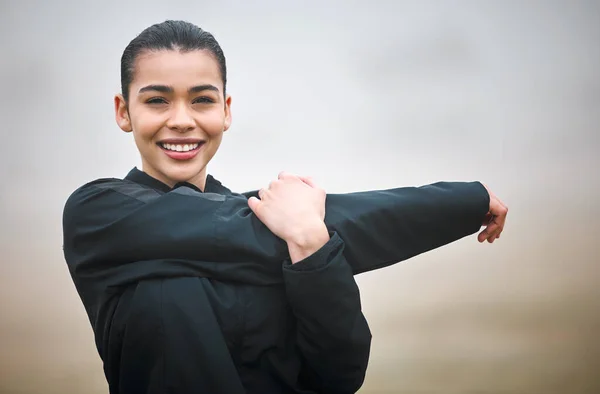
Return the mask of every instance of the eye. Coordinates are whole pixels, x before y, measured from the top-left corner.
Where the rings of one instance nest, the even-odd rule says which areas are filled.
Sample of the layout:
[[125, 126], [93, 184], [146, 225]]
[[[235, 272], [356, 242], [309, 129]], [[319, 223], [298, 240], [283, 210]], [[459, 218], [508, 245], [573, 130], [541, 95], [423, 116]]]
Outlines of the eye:
[[204, 96], [200, 96], [202, 97], [197, 97], [197, 98], [193, 100], [193, 104], [200, 103], [213, 103], [216, 101], [210, 97]]
[[147, 104], [166, 104], [167, 102], [164, 98], [160, 97], [154, 97], [147, 100], [146, 101]]

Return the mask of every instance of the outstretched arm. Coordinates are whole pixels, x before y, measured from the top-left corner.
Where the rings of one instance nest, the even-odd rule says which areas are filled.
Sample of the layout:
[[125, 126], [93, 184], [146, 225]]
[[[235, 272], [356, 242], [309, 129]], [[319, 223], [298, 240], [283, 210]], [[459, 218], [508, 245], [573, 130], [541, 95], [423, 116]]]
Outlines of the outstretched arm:
[[[330, 231], [336, 231], [347, 244], [345, 253], [355, 274], [370, 271], [396, 263], [455, 241], [477, 232], [483, 226], [487, 227], [479, 235], [480, 242], [488, 239], [491, 243], [502, 232], [507, 212], [507, 208], [485, 186], [478, 182], [440, 182], [420, 187], [406, 187], [375, 191], [327, 195], [325, 222]], [[243, 193], [249, 198], [258, 196], [258, 191]]]

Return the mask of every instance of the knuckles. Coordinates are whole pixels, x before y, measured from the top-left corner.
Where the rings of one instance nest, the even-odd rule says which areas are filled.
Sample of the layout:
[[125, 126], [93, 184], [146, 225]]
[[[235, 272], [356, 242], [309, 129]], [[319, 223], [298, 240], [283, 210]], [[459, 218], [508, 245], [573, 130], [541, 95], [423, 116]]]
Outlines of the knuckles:
[[278, 175], [278, 179], [281, 180], [289, 179], [291, 178], [295, 178], [295, 176], [286, 171], [281, 171]]
[[[278, 175], [277, 179], [270, 182], [267, 189], [269, 191], [276, 191], [281, 189], [292, 185], [296, 183], [301, 184], [305, 183], [301, 177], [290, 173], [286, 171], [281, 171]], [[323, 188], [319, 187], [312, 188], [314, 193], [321, 197], [326, 197], [326, 192]], [[313, 182], [312, 177], [308, 176], [303, 178], [305, 178]]]

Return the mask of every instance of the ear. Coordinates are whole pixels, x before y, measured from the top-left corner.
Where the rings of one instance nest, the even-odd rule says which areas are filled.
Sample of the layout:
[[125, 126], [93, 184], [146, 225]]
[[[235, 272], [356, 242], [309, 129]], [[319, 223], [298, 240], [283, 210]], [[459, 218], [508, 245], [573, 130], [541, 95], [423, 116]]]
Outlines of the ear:
[[127, 104], [124, 98], [121, 94], [117, 94], [114, 99], [115, 115], [116, 121], [118, 125], [123, 131], [128, 132], [132, 131], [131, 121], [129, 115]]
[[231, 108], [231, 96], [227, 95], [225, 102], [225, 112], [224, 127], [224, 131], [228, 130], [230, 126], [232, 121]]

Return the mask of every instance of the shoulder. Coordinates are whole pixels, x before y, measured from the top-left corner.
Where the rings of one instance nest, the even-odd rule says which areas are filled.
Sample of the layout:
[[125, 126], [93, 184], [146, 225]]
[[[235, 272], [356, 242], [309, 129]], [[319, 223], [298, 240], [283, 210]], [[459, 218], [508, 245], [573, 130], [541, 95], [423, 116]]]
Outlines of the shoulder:
[[64, 217], [75, 216], [93, 211], [108, 213], [112, 209], [118, 208], [128, 204], [141, 205], [160, 195], [157, 191], [126, 179], [112, 178], [100, 178], [87, 183], [79, 187], [69, 195], [65, 204], [63, 213]]
[[67, 205], [75, 203], [85, 202], [98, 197], [103, 196], [119, 195], [123, 197], [138, 200], [141, 202], [146, 202], [151, 199], [160, 195], [161, 193], [144, 185], [126, 179], [112, 178], [101, 178], [87, 183], [79, 187], [71, 194], [67, 200]]
[[125, 180], [116, 178], [100, 178], [84, 184], [73, 191], [69, 196], [66, 203], [67, 206], [83, 202], [95, 196], [108, 193], [106, 191], [117, 190], [129, 182]]

